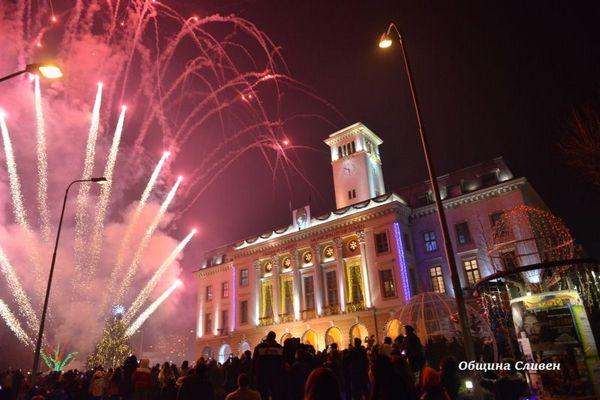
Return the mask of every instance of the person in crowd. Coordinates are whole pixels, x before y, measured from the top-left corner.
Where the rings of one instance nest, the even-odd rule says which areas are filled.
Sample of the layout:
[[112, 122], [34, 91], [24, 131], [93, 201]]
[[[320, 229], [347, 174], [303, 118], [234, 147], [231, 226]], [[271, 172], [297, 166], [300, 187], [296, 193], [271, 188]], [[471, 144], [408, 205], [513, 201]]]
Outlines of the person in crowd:
[[131, 380], [133, 391], [133, 396], [134, 400], [149, 400], [149, 396], [153, 386], [151, 371], [149, 367], [149, 358], [141, 358], [139, 366], [131, 375]]
[[397, 372], [397, 377], [399, 386], [399, 390], [402, 395], [402, 400], [415, 400], [418, 398], [418, 394], [415, 382], [414, 376], [407, 361], [404, 357], [394, 356], [392, 358], [392, 362]]
[[391, 356], [393, 350], [392, 345], [392, 341], [391, 337], [385, 336], [384, 341], [379, 350], [379, 353], [384, 355]]
[[402, 354], [407, 358], [412, 371], [415, 373], [421, 370], [425, 362], [423, 347], [419, 338], [414, 332], [414, 328], [410, 325], [405, 325], [405, 337], [403, 341], [402, 350]]
[[108, 383], [107, 390], [107, 394], [110, 400], [118, 400], [120, 397], [120, 393], [123, 379], [122, 375], [122, 371], [121, 367], [117, 367], [113, 372]]
[[99, 400], [103, 397], [104, 393], [105, 383], [105, 374], [104, 370], [102, 366], [98, 366], [93, 373], [89, 388], [89, 392], [93, 399]]
[[304, 389], [304, 400], [341, 400], [341, 397], [339, 384], [335, 375], [332, 371], [327, 368], [320, 367], [313, 370], [310, 374], [306, 382]]
[[458, 373], [458, 361], [454, 357], [450, 356], [443, 359], [440, 364], [440, 373], [441, 385], [443, 386], [451, 400], [457, 400], [460, 387], [461, 383]]
[[345, 387], [344, 376], [344, 368], [342, 354], [338, 349], [338, 344], [333, 342], [330, 346], [330, 350], [327, 355], [326, 361], [323, 365], [328, 368], [332, 370], [337, 377], [339, 385], [343, 392]]
[[175, 378], [173, 371], [169, 362], [164, 362], [162, 366], [158, 375], [158, 381], [160, 385], [161, 390], [162, 389], [166, 387], [169, 380], [174, 380]]
[[430, 367], [424, 367], [420, 375], [420, 386], [422, 394], [419, 400], [450, 400], [450, 398], [442, 385], [440, 375], [437, 371]]
[[368, 391], [368, 366], [369, 366], [366, 349], [362, 345], [360, 338], [354, 338], [354, 346], [350, 349], [344, 362], [345, 366], [347, 367], [345, 375], [346, 382], [348, 386], [346, 396], [347, 399], [352, 398], [355, 400], [360, 400], [367, 397]]
[[376, 354], [371, 359], [368, 376], [371, 384], [371, 388], [369, 398], [371, 400], [394, 400], [399, 399], [401, 395], [398, 374], [389, 356], [382, 354]]
[[273, 400], [279, 400], [283, 398], [283, 383], [285, 379], [285, 375], [283, 355], [283, 347], [276, 342], [276, 332], [270, 331], [264, 341], [255, 347], [253, 358], [254, 362], [253, 368], [258, 389], [263, 399], [268, 399], [270, 395]]
[[301, 348], [296, 351], [295, 357], [295, 361], [288, 371], [287, 400], [302, 400], [302, 395], [304, 387], [309, 375], [313, 368], [312, 362], [312, 358], [306, 349]]
[[245, 373], [240, 373], [237, 379], [238, 389], [227, 395], [226, 400], [261, 400], [260, 392], [250, 389], [250, 380], [249, 376]]
[[499, 376], [494, 379], [486, 378], [480, 375], [478, 378], [480, 385], [494, 394], [495, 399], [510, 400], [517, 400], [528, 393], [528, 389], [527, 382], [521, 373], [518, 372], [515, 367], [515, 361], [511, 358], [503, 358], [501, 363], [507, 363], [510, 367], [508, 370], [499, 370]]
[[208, 381], [207, 372], [207, 366], [202, 361], [198, 360], [195, 367], [193, 375], [190, 371], [187, 377], [183, 379], [182, 384], [178, 391], [177, 400], [215, 400], [213, 388]]

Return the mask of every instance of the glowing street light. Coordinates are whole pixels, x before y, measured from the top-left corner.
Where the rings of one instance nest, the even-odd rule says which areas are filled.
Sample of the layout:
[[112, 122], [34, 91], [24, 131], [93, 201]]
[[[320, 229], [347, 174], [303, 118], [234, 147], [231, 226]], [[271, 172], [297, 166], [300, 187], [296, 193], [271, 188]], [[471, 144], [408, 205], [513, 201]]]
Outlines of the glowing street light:
[[94, 177], [89, 179], [81, 179], [72, 181], [67, 187], [64, 197], [58, 228], [54, 250], [51, 263], [47, 285], [38, 335], [34, 357], [31, 379], [32, 388], [34, 386], [37, 375], [43, 335], [44, 327], [48, 304], [53, 275], [60, 236], [67, 199], [69, 190], [73, 184], [84, 182], [92, 182], [100, 184], [106, 183], [107, 179], [104, 177]]
[[30, 73], [40, 75], [47, 79], [54, 79], [61, 78], [63, 75], [62, 70], [57, 65], [50, 63], [35, 63], [33, 64], [27, 64], [25, 69], [16, 72], [0, 78], [0, 82], [13, 78], [27, 72]]
[[427, 139], [424, 128], [409, 61], [402, 35], [394, 23], [390, 23], [387, 30], [382, 35], [379, 42], [379, 47], [384, 49], [389, 48], [392, 44], [392, 28], [397, 35], [403, 59], [413, 103], [420, 139], [434, 196], [435, 204], [441, 231], [444, 247], [445, 254], [450, 272], [450, 276], [456, 302], [460, 326], [463, 336], [465, 351], [468, 360], [475, 360], [475, 354], [470, 332], [471, 332], [456, 262], [453, 252], [444, 208], [442, 202], [436, 175], [431, 157]]

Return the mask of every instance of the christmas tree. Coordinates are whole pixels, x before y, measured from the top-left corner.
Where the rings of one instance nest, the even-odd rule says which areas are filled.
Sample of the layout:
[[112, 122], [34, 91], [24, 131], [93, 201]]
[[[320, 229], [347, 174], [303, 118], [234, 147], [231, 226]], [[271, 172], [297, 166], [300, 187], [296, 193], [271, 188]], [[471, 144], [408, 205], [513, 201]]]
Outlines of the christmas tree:
[[88, 358], [87, 365], [91, 368], [95, 366], [100, 365], [107, 367], [114, 367], [122, 365], [122, 364], [131, 352], [129, 342], [129, 338], [126, 334], [126, 326], [122, 320], [123, 312], [115, 312], [113, 319], [107, 323], [107, 325], [100, 340], [96, 345], [95, 350]]

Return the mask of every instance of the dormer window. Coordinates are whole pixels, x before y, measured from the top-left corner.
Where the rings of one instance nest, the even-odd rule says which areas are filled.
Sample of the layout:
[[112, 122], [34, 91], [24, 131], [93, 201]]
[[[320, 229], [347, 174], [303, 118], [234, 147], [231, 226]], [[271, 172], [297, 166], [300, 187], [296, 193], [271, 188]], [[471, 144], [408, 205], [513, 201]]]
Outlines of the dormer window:
[[481, 176], [481, 180], [483, 188], [484, 187], [486, 187], [494, 185], [498, 183], [497, 173], [495, 171]]

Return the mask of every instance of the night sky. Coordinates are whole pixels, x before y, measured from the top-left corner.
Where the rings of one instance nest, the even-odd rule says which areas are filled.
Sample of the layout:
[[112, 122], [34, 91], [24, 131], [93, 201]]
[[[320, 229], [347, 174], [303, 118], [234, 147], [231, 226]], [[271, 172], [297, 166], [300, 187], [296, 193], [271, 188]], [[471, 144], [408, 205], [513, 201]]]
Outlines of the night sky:
[[272, 177], [268, 169], [260, 167], [261, 161], [250, 156], [225, 172], [222, 178], [201, 201], [194, 216], [203, 228], [204, 235], [186, 255], [186, 263], [191, 270], [196, 267], [206, 249], [291, 223], [289, 201], [296, 208], [311, 201], [312, 215], [320, 215], [335, 207], [327, 148], [322, 141], [329, 134], [357, 121], [363, 122], [383, 139], [382, 153], [384, 177], [389, 191], [426, 179], [426, 171], [400, 51], [397, 44], [385, 52], [377, 47], [378, 38], [392, 21], [404, 34], [436, 170], [439, 175], [498, 156], [504, 157], [516, 177], [525, 176], [545, 201], [550, 210], [565, 221], [575, 237], [590, 254], [598, 256], [600, 238], [593, 222], [600, 219], [598, 207], [599, 192], [574, 170], [567, 166], [556, 144], [566, 131], [571, 113], [586, 106], [598, 107], [600, 68], [600, 7], [597, 3], [532, 1], [493, 3], [489, 2], [401, 1], [378, 2], [254, 1], [230, 2], [202, 2], [202, 9], [190, 8], [190, 12], [234, 14], [250, 20], [280, 46], [292, 76], [312, 88], [314, 92], [337, 108], [342, 116], [306, 97], [285, 103], [289, 113], [313, 112], [327, 118], [304, 119], [288, 127], [287, 134], [294, 145], [308, 146], [314, 150], [296, 149], [290, 156], [303, 171], [304, 179], [292, 173], [287, 182], [281, 174]]

